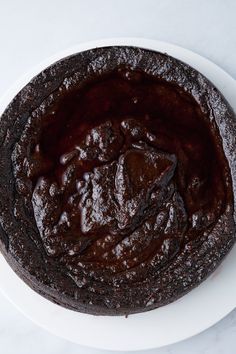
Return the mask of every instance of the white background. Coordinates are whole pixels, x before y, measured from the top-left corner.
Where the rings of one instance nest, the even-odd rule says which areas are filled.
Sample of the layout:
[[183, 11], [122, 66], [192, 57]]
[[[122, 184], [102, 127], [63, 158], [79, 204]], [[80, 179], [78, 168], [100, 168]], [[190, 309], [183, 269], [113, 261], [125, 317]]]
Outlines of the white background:
[[[236, 1], [231, 0], [65, 0], [0, 0], [0, 96], [20, 76], [31, 67], [56, 52], [83, 41], [109, 37], [143, 37], [168, 41], [190, 49], [212, 60], [236, 79]], [[0, 294], [0, 353], [7, 354], [73, 354], [77, 353], [100, 354], [105, 352], [84, 348], [53, 336], [40, 329], [25, 318]], [[180, 343], [168, 347], [147, 352], [145, 353], [168, 354], [232, 354], [236, 352], [236, 311], [210, 329], [199, 335]]]

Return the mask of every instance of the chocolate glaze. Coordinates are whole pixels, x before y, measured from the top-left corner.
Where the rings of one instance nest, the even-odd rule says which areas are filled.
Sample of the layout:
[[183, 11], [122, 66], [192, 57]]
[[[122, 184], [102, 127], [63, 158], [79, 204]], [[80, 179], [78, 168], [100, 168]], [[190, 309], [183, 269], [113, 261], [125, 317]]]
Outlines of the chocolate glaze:
[[[148, 310], [170, 302], [182, 295], [209, 275], [234, 243], [233, 199], [231, 176], [234, 166], [234, 156], [227, 160], [227, 142], [217, 117], [232, 126], [229, 120], [234, 115], [217, 90], [201, 75], [186, 65], [165, 55], [135, 48], [113, 47], [88, 51], [63, 60], [40, 74], [21, 92], [4, 113], [2, 129], [6, 134], [2, 149], [3, 156], [12, 156], [12, 165], [6, 169], [11, 177], [7, 183], [14, 186], [14, 197], [10, 198], [9, 209], [5, 212], [2, 204], [2, 231], [1, 236], [3, 252], [14, 268], [31, 286], [48, 298], [70, 308], [96, 314], [124, 314]], [[4, 119], [8, 124], [14, 116], [20, 114], [20, 128], [17, 134], [7, 137], [9, 129], [4, 131]], [[34, 97], [36, 88], [40, 90], [38, 97]], [[11, 193], [11, 187], [5, 194]]]

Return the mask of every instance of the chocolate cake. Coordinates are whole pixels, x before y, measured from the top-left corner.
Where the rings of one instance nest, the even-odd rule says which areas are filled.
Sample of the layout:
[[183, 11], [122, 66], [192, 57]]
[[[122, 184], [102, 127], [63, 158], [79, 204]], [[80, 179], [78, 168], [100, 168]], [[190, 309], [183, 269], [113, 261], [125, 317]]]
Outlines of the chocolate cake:
[[0, 245], [3, 255], [18, 275], [37, 292], [54, 302], [71, 309], [92, 314], [113, 315], [128, 314], [150, 310], [174, 301], [202, 282], [216, 268], [235, 242], [234, 191], [236, 165], [235, 115], [221, 94], [204, 76], [184, 63], [165, 54], [133, 47], [118, 46], [88, 50], [60, 60], [39, 74], [19, 92], [3, 113], [0, 126]]

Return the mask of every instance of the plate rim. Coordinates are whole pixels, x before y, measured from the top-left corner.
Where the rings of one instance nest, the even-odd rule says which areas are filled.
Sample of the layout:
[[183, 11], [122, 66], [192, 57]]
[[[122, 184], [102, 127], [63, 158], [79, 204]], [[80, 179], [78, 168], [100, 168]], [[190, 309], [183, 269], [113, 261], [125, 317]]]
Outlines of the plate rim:
[[[208, 328], [228, 314], [232, 310], [235, 308], [236, 302], [231, 294], [227, 304], [221, 303], [222, 308], [213, 316], [212, 312], [200, 325], [184, 327], [178, 331], [177, 335], [166, 335], [164, 340], [157, 339], [148, 344], [147, 339], [138, 343], [134, 343], [134, 339], [130, 342], [122, 343], [118, 337], [114, 342], [106, 343], [107, 337], [102, 341], [97, 338], [92, 342], [93, 338], [89, 337], [85, 340], [79, 339], [74, 336], [71, 339], [69, 333], [62, 333], [62, 328], [57, 326], [52, 321], [46, 324], [42, 317], [36, 314], [32, 315], [25, 307], [23, 299], [19, 301], [12, 291], [17, 284], [23, 293], [30, 297], [31, 301], [39, 301], [39, 296], [44, 309], [51, 308], [58, 321], [57, 313], [64, 312], [80, 319], [81, 323], [84, 319], [87, 326], [92, 321], [97, 323], [97, 328], [99, 328], [99, 323], [98, 318], [100, 318], [100, 322], [105, 320], [105, 327], [109, 324], [113, 322], [114, 327], [122, 329], [121, 325], [120, 316], [114, 322], [107, 320], [115, 317], [103, 316], [96, 317], [68, 310], [50, 302], [32, 290], [15, 274], [2, 255], [0, 257], [0, 265], [4, 271], [4, 275], [0, 273], [0, 290], [23, 314], [41, 327], [56, 335], [85, 346], [101, 349], [126, 351], [143, 350], [152, 349], [171, 344], [188, 338]], [[223, 94], [231, 105], [236, 110], [235, 96], [231, 97], [229, 87], [236, 87], [236, 81], [225, 71], [209, 60], [189, 50], [176, 45], [161, 41], [141, 38], [134, 38], [127, 37], [123, 38], [110, 38], [80, 43], [59, 52], [46, 59], [28, 71], [7, 90], [0, 100], [0, 116], [14, 96], [36, 75], [42, 70], [56, 61], [78, 52], [97, 47], [104, 47], [113, 45], [134, 46], [157, 51], [171, 55], [178, 59], [183, 61], [199, 71], [211, 81]], [[201, 291], [202, 288], [206, 288], [210, 280], [222, 273], [227, 264], [232, 264], [232, 254], [236, 252], [236, 247], [234, 247], [223, 262], [210, 277], [195, 289], [175, 302], [158, 309], [143, 313], [131, 315], [127, 320], [125, 326], [130, 322], [129, 328], [134, 324], [135, 318], [139, 318], [144, 321], [145, 325], [149, 324], [148, 316], [152, 322], [155, 317], [153, 313], [162, 313], [171, 308], [176, 311], [175, 306], [189, 300], [191, 305], [191, 294]], [[217, 75], [219, 81], [225, 82], [220, 88], [215, 81]], [[203, 313], [208, 312], [210, 310], [205, 308]], [[233, 289], [236, 296], [236, 285]], [[139, 331], [141, 330], [142, 326], [140, 326]], [[145, 333], [147, 337], [149, 333]]]

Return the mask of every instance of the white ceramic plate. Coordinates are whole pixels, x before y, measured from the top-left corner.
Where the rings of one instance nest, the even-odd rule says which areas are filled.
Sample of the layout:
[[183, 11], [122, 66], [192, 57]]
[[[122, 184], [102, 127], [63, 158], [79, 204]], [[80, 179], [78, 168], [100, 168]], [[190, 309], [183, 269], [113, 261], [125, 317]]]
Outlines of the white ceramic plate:
[[[236, 284], [235, 280], [236, 268], [236, 246], [233, 249], [220, 266], [205, 282], [177, 301], [171, 304], [149, 312], [132, 315], [127, 318], [123, 317], [95, 316], [83, 314], [68, 310], [50, 302], [30, 289], [13, 271], [0, 254], [0, 289], [15, 306], [23, 312], [26, 316], [39, 325], [58, 336], [83, 345], [102, 349], [119, 350], [144, 350], [159, 347], [179, 341], [194, 335], [209, 327], [221, 319], [234, 309], [236, 304]], [[81, 44], [60, 53], [48, 59], [26, 75], [11, 88], [0, 101], [0, 115], [17, 92], [34, 76], [47, 66], [64, 57], [77, 52], [96, 47], [115, 45], [132, 45], [167, 53], [189, 64], [210, 79], [223, 94], [236, 112], [236, 81], [216, 65], [204, 58], [188, 50], [166, 43], [152, 40], [128, 38], [102, 40]]]

